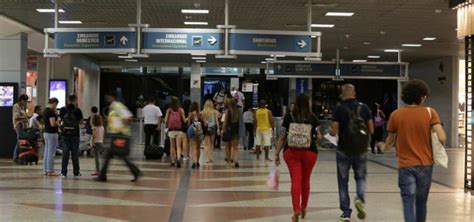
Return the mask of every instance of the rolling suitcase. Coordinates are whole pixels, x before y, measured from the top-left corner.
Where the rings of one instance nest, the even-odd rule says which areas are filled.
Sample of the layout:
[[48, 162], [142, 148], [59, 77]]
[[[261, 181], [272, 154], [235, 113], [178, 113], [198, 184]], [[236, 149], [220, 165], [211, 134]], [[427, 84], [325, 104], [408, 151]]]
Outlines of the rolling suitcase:
[[147, 160], [150, 159], [160, 159], [162, 158], [164, 154], [164, 148], [157, 145], [152, 144], [145, 148], [144, 153], [145, 156]]

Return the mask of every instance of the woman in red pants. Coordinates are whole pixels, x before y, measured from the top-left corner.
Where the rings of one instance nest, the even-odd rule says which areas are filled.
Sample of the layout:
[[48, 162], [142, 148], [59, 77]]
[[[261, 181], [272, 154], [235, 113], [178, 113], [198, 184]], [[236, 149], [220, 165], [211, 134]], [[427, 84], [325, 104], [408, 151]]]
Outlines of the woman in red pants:
[[288, 166], [291, 179], [291, 191], [294, 214], [292, 218], [292, 222], [298, 222], [300, 216], [305, 219], [310, 190], [310, 179], [318, 154], [316, 143], [317, 133], [316, 127], [319, 125], [319, 121], [315, 114], [311, 112], [309, 96], [302, 94], [296, 98], [294, 110], [285, 116], [282, 126], [287, 132], [280, 137], [275, 156], [277, 166], [280, 164], [280, 152], [283, 146], [284, 154], [284, 159]]

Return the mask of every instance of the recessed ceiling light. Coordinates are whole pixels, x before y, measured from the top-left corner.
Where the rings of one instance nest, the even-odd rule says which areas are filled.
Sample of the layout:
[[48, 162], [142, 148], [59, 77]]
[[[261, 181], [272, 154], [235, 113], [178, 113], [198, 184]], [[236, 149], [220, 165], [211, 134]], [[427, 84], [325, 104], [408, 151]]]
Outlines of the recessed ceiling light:
[[192, 57], [193, 60], [206, 60], [206, 57]]
[[263, 64], [267, 64], [267, 62], [265, 61], [260, 62]]
[[433, 41], [437, 39], [436, 37], [426, 37], [422, 39], [425, 41]]
[[380, 31], [381, 36], [382, 35], [385, 35], [386, 33], [386, 31]]
[[209, 10], [201, 9], [183, 9], [180, 11], [184, 14], [208, 14], [209, 12]]
[[356, 13], [350, 12], [328, 12], [324, 15], [326, 16], [330, 16], [345, 17], [350, 17], [354, 15]]
[[441, 9], [437, 9], [436, 8], [435, 13], [439, 14], [443, 12], [442, 11]]
[[124, 61], [129, 62], [138, 62], [138, 60], [136, 59], [127, 59]]
[[312, 24], [311, 27], [318, 28], [332, 28], [336, 26], [333, 24]]
[[397, 49], [385, 49], [384, 52], [400, 52], [403, 50]]
[[192, 53], [191, 56], [206, 56], [206, 54], [194, 53]]
[[363, 42], [364, 45], [370, 45], [372, 43], [370, 42]]
[[[37, 12], [42, 13], [55, 13], [55, 9], [36, 9]], [[59, 9], [58, 12], [61, 13], [65, 13], [65, 10], [61, 9]]]
[[272, 57], [282, 58], [286, 57], [286, 55], [269, 55]]
[[120, 59], [126, 59], [133, 58], [131, 56], [127, 55], [122, 55], [117, 57]]
[[265, 58], [266, 61], [274, 61], [276, 59], [272, 58]]
[[195, 62], [200, 63], [206, 63], [206, 60], [198, 60]]
[[367, 56], [367, 58], [372, 59], [379, 59], [380, 57], [381, 56], [374, 55], [371, 55]]
[[59, 21], [59, 24], [82, 24], [82, 21]]
[[208, 25], [208, 22], [195, 22], [187, 21], [183, 23], [186, 25]]
[[317, 36], [311, 36], [311, 38], [317, 38]]
[[423, 45], [421, 44], [402, 44], [402, 47], [420, 47]]
[[353, 60], [353, 62], [367, 62], [367, 60]]

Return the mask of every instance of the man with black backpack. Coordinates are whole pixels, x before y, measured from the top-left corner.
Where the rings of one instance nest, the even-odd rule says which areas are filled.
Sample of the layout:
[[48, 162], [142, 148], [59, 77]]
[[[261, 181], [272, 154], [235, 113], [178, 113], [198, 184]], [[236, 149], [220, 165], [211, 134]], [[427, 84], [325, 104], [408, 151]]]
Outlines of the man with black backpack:
[[348, 189], [349, 171], [351, 167], [353, 168], [357, 185], [357, 196], [355, 200], [355, 205], [358, 212], [358, 219], [364, 219], [368, 216], [365, 206], [365, 197], [367, 166], [367, 160], [366, 153], [368, 149], [370, 141], [370, 136], [374, 131], [374, 127], [371, 112], [367, 105], [359, 102], [356, 98], [356, 92], [355, 87], [351, 84], [344, 84], [342, 88], [341, 96], [342, 102], [333, 112], [333, 116], [330, 133], [333, 136], [339, 135], [339, 139], [336, 153], [338, 182], [340, 203], [340, 208], [343, 212], [340, 218], [341, 221], [350, 221], [352, 210], [350, 207], [350, 199]]
[[80, 132], [80, 126], [83, 125], [83, 120], [84, 118], [81, 110], [77, 106], [77, 99], [76, 95], [70, 95], [68, 98], [68, 103], [66, 107], [61, 108], [60, 113], [61, 123], [60, 128], [62, 139], [63, 145], [62, 166], [61, 175], [64, 179], [67, 175], [67, 170], [69, 159], [70, 153], [73, 164], [73, 171], [74, 177], [81, 176], [80, 171], [79, 160], [78, 156], [79, 154]]

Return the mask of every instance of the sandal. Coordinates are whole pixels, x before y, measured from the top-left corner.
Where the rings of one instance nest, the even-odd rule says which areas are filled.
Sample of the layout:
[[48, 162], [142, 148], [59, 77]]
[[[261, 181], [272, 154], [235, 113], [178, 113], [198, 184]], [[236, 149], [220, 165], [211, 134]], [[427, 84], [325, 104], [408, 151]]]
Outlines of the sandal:
[[307, 213], [306, 209], [301, 209], [301, 218], [304, 219], [305, 219]]
[[292, 222], [298, 222], [299, 220], [299, 216], [302, 214], [300, 213], [295, 213], [293, 217], [292, 218]]

